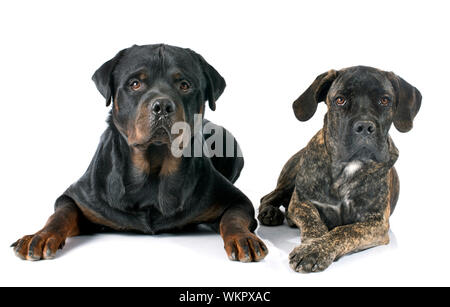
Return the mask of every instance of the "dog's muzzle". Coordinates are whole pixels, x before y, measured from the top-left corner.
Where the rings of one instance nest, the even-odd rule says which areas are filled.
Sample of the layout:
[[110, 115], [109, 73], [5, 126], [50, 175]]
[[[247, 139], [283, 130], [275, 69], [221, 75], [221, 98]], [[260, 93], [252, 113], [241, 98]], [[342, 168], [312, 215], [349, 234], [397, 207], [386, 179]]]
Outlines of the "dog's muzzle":
[[170, 142], [171, 138], [171, 134], [170, 130], [173, 123], [176, 112], [176, 105], [171, 99], [165, 98], [157, 98], [150, 103], [149, 107], [151, 111], [151, 127], [152, 133], [149, 139], [153, 139], [158, 143], [158, 141], [168, 139]]

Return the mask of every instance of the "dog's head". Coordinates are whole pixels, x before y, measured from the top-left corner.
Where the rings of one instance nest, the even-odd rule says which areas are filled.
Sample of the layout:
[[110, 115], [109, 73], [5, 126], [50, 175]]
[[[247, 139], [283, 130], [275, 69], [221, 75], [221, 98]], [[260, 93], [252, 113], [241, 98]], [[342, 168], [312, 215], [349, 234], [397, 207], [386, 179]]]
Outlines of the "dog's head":
[[324, 127], [329, 142], [333, 143], [340, 161], [345, 162], [356, 159], [363, 160], [373, 160], [377, 162], [384, 162], [389, 159], [388, 148], [388, 132], [392, 123], [400, 132], [406, 132], [412, 129], [413, 121], [421, 106], [421, 95], [419, 91], [394, 73], [382, 71], [374, 68], [362, 66], [355, 66], [337, 71], [331, 70], [318, 76], [310, 86], [293, 104], [295, 116], [301, 121], [305, 121], [311, 118], [316, 111], [318, 102], [325, 101], [329, 110], [325, 117]]
[[112, 103], [112, 122], [127, 140], [129, 145], [144, 150], [151, 144], [159, 145], [171, 143], [171, 128], [174, 123], [182, 121], [186, 122], [193, 128], [194, 114], [203, 114], [205, 101], [208, 100], [210, 108], [215, 111], [215, 103], [226, 86], [225, 81], [215, 69], [205, 61], [203, 57], [191, 50], [162, 44], [157, 45], [133, 46], [121, 51], [113, 58], [102, 65], [95, 73], [92, 78], [100, 92], [105, 97], [107, 107]]

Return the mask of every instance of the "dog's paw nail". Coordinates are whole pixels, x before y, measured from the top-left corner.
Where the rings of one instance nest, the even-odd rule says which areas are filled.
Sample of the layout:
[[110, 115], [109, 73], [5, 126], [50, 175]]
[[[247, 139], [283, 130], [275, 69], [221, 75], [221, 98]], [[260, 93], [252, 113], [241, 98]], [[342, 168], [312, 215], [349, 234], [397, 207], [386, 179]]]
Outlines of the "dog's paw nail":
[[263, 244], [262, 246], [261, 244], [261, 247], [264, 253], [267, 253], [268, 251], [267, 247]]

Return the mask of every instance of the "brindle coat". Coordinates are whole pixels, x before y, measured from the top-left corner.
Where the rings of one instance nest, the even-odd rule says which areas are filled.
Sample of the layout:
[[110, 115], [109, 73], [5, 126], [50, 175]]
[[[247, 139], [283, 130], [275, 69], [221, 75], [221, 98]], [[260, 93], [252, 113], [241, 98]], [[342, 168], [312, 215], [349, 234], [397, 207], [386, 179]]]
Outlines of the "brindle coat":
[[325, 101], [328, 108], [323, 127], [312, 139], [307, 146], [292, 157], [283, 168], [274, 191], [262, 198], [258, 218], [260, 222], [266, 225], [280, 225], [285, 217], [278, 207], [283, 204], [287, 209], [287, 220], [289, 224], [299, 226], [301, 233], [301, 244], [292, 251], [289, 258], [291, 267], [298, 272], [312, 272], [324, 270], [335, 260], [346, 254], [383, 244], [388, 244], [389, 217], [394, 210], [399, 195], [399, 181], [394, 165], [398, 157], [398, 151], [388, 133], [392, 122], [400, 132], [409, 131], [421, 104], [421, 95], [418, 90], [399, 77], [391, 73], [368, 67], [358, 66], [337, 71], [332, 70], [318, 76], [311, 86], [294, 102], [293, 107], [296, 117], [303, 122], [314, 116], [318, 102]]

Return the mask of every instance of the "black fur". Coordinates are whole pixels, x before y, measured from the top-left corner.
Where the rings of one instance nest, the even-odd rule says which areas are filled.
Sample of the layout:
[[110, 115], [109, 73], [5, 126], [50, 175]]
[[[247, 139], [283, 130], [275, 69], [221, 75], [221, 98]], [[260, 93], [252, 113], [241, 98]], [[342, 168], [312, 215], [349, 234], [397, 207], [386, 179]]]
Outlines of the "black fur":
[[[125, 108], [124, 115], [112, 113], [108, 120], [108, 127], [101, 137], [99, 146], [86, 173], [75, 183], [70, 186], [64, 194], [72, 198], [76, 203], [87, 207], [124, 229], [146, 233], [156, 233], [186, 226], [212, 205], [222, 203], [224, 212], [229, 205], [238, 205], [245, 209], [250, 217], [254, 215], [253, 207], [247, 197], [231, 184], [237, 180], [244, 163], [242, 157], [183, 157], [175, 173], [165, 176], [155, 173], [147, 174], [137, 171], [131, 162], [130, 145], [115, 125], [123, 122], [122, 116], [131, 117], [136, 111], [138, 97], [125, 94], [126, 90], [120, 85], [133, 74], [133, 68], [150, 67], [148, 89], [156, 83], [156, 94], [163, 92], [180, 100], [179, 104], [184, 110], [188, 122], [193, 121], [192, 115], [199, 112], [207, 98], [215, 106], [215, 102], [224, 90], [225, 82], [215, 69], [199, 55], [191, 50], [165, 45], [149, 45], [147, 46], [135, 46], [121, 51], [111, 60], [107, 62], [94, 74], [93, 79], [103, 96], [108, 100], [115, 92], [121, 110]], [[190, 80], [198, 90], [188, 96], [179, 96], [169, 83], [160, 87], [157, 82], [168, 78], [165, 74], [175, 67], [180, 70], [193, 75]], [[146, 150], [149, 155], [170, 155], [165, 144], [150, 144]], [[218, 224], [221, 215], [217, 215], [215, 221], [207, 221]], [[253, 231], [257, 222], [252, 222]]]
[[[225, 249], [230, 259], [245, 262], [262, 260], [268, 252], [262, 241], [253, 234], [257, 224], [252, 203], [233, 183], [237, 180], [244, 164], [240, 149], [234, 137], [221, 127], [208, 122], [203, 116], [206, 100], [213, 111], [226, 85], [221, 75], [201, 56], [189, 49], [159, 44], [158, 45], [134, 46], [121, 51], [97, 70], [92, 78], [100, 92], [106, 100], [106, 105], [112, 105], [107, 128], [101, 138], [96, 152], [87, 170], [82, 177], [68, 188], [55, 204], [55, 212], [41, 231], [18, 240], [13, 247], [17, 256], [23, 259], [33, 260], [54, 258], [57, 246], [63, 245], [65, 238], [83, 233], [108, 230], [129, 231], [151, 234], [182, 229], [188, 226], [204, 223], [210, 225], [222, 235]], [[202, 150], [202, 142], [214, 136], [218, 139], [222, 136], [225, 141], [222, 154], [227, 154], [227, 147], [232, 145], [235, 155], [228, 156], [215, 155], [211, 157]], [[171, 150], [177, 139], [183, 139], [185, 143], [191, 144], [190, 155], [178, 156]], [[181, 122], [185, 126], [183, 132], [173, 132], [174, 125]], [[203, 134], [201, 129], [205, 124], [211, 129]], [[200, 155], [194, 155], [196, 146], [200, 145]], [[208, 153], [217, 153], [212, 147]]]

